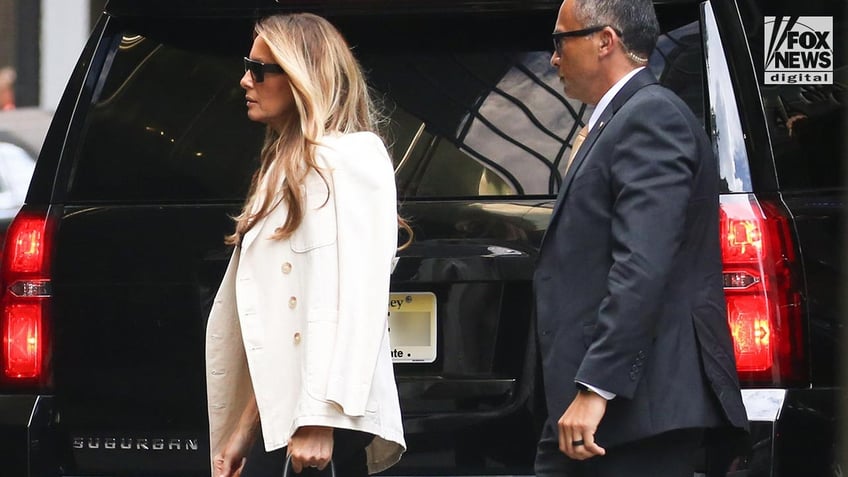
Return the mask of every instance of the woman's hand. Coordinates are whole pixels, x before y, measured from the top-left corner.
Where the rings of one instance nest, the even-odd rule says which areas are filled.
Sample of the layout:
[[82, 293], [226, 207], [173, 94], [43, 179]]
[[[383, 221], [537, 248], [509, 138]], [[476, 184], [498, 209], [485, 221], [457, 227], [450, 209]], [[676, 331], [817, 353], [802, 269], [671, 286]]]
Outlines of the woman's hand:
[[295, 473], [301, 473], [304, 468], [309, 467], [316, 467], [321, 471], [327, 466], [331, 459], [333, 451], [333, 428], [321, 426], [304, 426], [297, 429], [290, 441], [288, 445], [288, 453], [291, 457], [292, 467]]
[[252, 433], [238, 431], [233, 434], [219, 453], [215, 456], [213, 461], [214, 469], [214, 477], [239, 477], [246, 461], [246, 457], [252, 446], [256, 436]]
[[240, 418], [238, 425], [227, 441], [213, 460], [214, 473], [213, 477], [239, 477], [246, 461], [247, 456], [256, 439], [260, 422], [257, 405], [253, 398], [247, 402]]

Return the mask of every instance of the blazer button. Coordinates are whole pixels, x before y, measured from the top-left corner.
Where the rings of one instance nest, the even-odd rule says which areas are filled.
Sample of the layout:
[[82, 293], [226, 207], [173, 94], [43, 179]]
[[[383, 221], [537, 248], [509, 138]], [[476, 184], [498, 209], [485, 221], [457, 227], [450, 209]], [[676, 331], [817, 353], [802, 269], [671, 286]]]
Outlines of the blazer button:
[[292, 296], [289, 300], [288, 305], [290, 309], [294, 309], [295, 308], [297, 304], [297, 300], [296, 297]]
[[297, 333], [294, 333], [293, 338], [294, 344], [299, 344], [301, 341], [301, 335], [299, 332], [295, 332]]
[[292, 264], [288, 262], [284, 262], [286, 263], [283, 263], [281, 269], [283, 274], [288, 274], [291, 272], [292, 268]]

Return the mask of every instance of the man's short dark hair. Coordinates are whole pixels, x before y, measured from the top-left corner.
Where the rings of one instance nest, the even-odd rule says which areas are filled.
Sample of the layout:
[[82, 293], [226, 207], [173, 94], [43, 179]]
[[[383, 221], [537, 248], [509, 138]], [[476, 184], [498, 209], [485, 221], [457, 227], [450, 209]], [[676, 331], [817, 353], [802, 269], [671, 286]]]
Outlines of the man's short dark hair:
[[659, 26], [655, 11], [651, 0], [566, 0], [574, 2], [574, 11], [577, 19], [586, 27], [598, 25], [609, 25], [618, 29], [622, 34], [621, 40], [627, 50], [645, 58], [649, 57], [656, 44], [659, 33]]

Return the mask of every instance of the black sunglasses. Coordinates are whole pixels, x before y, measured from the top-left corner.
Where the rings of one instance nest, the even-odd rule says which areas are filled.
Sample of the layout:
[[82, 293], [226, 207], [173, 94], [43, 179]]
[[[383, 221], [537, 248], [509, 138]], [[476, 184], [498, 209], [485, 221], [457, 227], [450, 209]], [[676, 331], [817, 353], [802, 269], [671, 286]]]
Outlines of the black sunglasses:
[[262, 83], [264, 80], [264, 73], [284, 73], [283, 68], [277, 64], [267, 64], [245, 57], [244, 58], [244, 68], [245, 72], [250, 72], [254, 82], [257, 83]]
[[600, 31], [609, 26], [619, 37], [623, 37], [620, 30], [610, 25], [596, 25], [598, 26], [589, 27], [584, 29], [559, 32], [554, 32], [552, 35], [554, 49], [558, 55], [560, 54], [561, 40], [564, 38], [586, 36]]

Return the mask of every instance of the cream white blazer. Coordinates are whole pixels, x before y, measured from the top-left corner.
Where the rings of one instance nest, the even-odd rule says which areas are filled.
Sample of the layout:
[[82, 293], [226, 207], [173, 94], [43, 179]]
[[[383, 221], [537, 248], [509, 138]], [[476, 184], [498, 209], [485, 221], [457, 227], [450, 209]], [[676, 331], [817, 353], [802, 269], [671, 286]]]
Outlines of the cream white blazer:
[[206, 341], [206, 374], [209, 411], [211, 457], [217, 454], [233, 430], [249, 397], [255, 395], [267, 452], [286, 446], [295, 429], [309, 424], [366, 431], [377, 436], [366, 449], [370, 474], [382, 471], [398, 461], [405, 448], [398, 395], [390, 355], [387, 324], [389, 280], [397, 244], [396, 193], [392, 163], [381, 140], [368, 132], [323, 137], [316, 155], [328, 184], [313, 170], [305, 181], [306, 207], [303, 223], [288, 240], [273, 240], [269, 238], [285, 220], [288, 209], [282, 204], [244, 235], [241, 246], [235, 249], [208, 318]]

